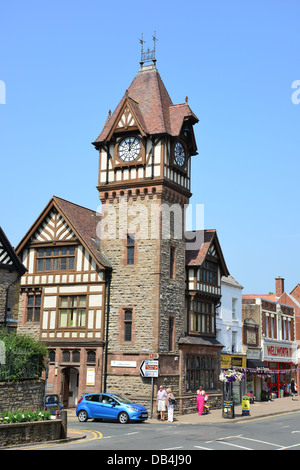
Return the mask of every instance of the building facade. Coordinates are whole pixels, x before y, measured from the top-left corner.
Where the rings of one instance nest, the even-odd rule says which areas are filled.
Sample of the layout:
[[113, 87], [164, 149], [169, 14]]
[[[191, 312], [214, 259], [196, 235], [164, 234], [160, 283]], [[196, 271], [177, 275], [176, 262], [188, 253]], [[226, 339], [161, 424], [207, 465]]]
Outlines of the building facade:
[[[231, 276], [221, 278], [221, 304], [217, 311], [216, 323], [217, 333], [217, 339], [223, 344], [223, 348], [221, 352], [221, 370], [236, 368], [246, 368], [246, 356], [243, 352], [242, 345], [242, 293], [243, 287]], [[244, 392], [244, 381], [233, 383], [233, 390], [235, 402], [240, 403]]]
[[0, 226], [0, 326], [12, 329], [16, 328], [17, 324], [19, 304], [19, 299], [20, 281], [21, 277], [26, 271], [25, 267], [20, 261], [14, 249], [11, 245], [2, 228]]
[[273, 393], [278, 398], [289, 395], [291, 380], [296, 378], [297, 366], [297, 346], [295, 332], [295, 312], [294, 307], [280, 302], [279, 297], [275, 294], [269, 294], [264, 296], [252, 295], [243, 295], [244, 344], [247, 348], [247, 365], [249, 377], [252, 377], [252, 387], [254, 394], [259, 398], [263, 390]]
[[21, 295], [18, 324], [18, 332], [29, 334], [46, 343], [49, 349], [49, 363], [48, 392], [60, 394], [65, 407], [75, 406], [82, 393], [102, 388], [102, 372], [107, 278], [111, 265], [103, 258], [94, 237], [99, 220], [94, 212], [56, 197], [52, 197], [47, 206], [16, 248], [18, 254], [27, 270], [21, 281]]
[[[48, 391], [62, 395], [65, 406], [74, 407], [83, 392], [117, 391], [149, 406], [160, 383], [173, 389], [181, 413], [195, 411], [196, 390], [201, 386], [210, 392], [211, 404], [218, 407], [222, 401], [219, 387], [220, 355], [223, 345], [216, 339], [216, 310], [221, 300], [221, 277], [229, 275], [216, 230], [185, 231], [185, 211], [191, 196], [191, 158], [198, 154], [193, 128], [198, 121], [187, 101], [174, 106], [154, 62], [150, 64], [141, 63], [140, 69], [114, 111], [110, 112], [102, 130], [93, 144], [99, 155], [98, 191], [101, 204], [100, 214], [54, 196], [17, 247], [17, 251], [27, 270], [21, 281], [21, 305], [19, 313], [19, 330], [38, 336], [49, 347], [49, 364]], [[158, 362], [152, 377], [142, 372], [142, 365], [153, 356]]]

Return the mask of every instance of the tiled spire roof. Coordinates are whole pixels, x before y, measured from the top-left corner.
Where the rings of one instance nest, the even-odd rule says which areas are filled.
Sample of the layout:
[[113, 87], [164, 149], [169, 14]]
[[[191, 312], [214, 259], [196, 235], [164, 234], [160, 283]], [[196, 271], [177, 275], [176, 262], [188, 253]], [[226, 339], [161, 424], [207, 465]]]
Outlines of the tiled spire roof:
[[140, 126], [144, 133], [149, 135], [162, 134], [168, 134], [174, 136], [179, 136], [184, 119], [189, 118], [194, 123], [198, 122], [198, 119], [189, 106], [187, 102], [177, 105], [173, 105], [172, 101], [158, 72], [155, 65], [151, 65], [142, 67], [135, 77], [130, 86], [124, 95], [113, 113], [109, 115], [100, 134], [93, 144], [97, 147], [98, 144], [107, 140], [122, 107], [125, 101], [129, 99], [129, 103], [134, 110]]

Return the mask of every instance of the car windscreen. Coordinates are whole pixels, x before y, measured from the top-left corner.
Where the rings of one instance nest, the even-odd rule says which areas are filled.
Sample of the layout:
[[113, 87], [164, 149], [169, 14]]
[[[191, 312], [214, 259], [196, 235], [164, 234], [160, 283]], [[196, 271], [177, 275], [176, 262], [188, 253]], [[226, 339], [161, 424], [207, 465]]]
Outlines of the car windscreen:
[[113, 398], [114, 398], [120, 402], [121, 403], [129, 404], [133, 403], [129, 398], [116, 394], [111, 396], [113, 396]]
[[51, 396], [46, 396], [45, 403], [48, 404], [54, 404], [59, 403], [59, 399], [58, 395], [49, 395]]

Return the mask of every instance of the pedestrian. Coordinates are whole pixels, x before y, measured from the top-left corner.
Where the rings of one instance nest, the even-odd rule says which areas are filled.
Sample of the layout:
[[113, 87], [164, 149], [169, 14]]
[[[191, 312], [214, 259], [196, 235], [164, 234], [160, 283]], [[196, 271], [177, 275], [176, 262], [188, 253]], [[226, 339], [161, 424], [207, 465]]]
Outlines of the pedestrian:
[[291, 381], [291, 386], [292, 400], [295, 400], [295, 396], [297, 388], [294, 380]]
[[163, 422], [165, 418], [166, 404], [167, 394], [162, 385], [161, 384], [158, 392], [157, 395], [157, 411], [160, 412], [161, 419]]
[[167, 404], [168, 418], [168, 422], [173, 422], [173, 417], [175, 401], [175, 398], [170, 388], [169, 388], [166, 390], [167, 394]]
[[[198, 414], [201, 415], [202, 415], [203, 411], [205, 398], [204, 400], [204, 398], [205, 392], [202, 390], [197, 390], [197, 406]], [[204, 392], [204, 394], [202, 393]]]

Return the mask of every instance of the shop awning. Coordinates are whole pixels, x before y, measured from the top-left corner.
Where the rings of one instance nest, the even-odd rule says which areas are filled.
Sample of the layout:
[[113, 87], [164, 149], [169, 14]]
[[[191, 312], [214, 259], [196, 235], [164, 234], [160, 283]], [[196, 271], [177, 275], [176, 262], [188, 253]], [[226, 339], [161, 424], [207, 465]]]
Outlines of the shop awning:
[[256, 359], [247, 359], [247, 368], [252, 369], [261, 369], [261, 368], [265, 369], [269, 369], [268, 365], [264, 362], [260, 360]]

